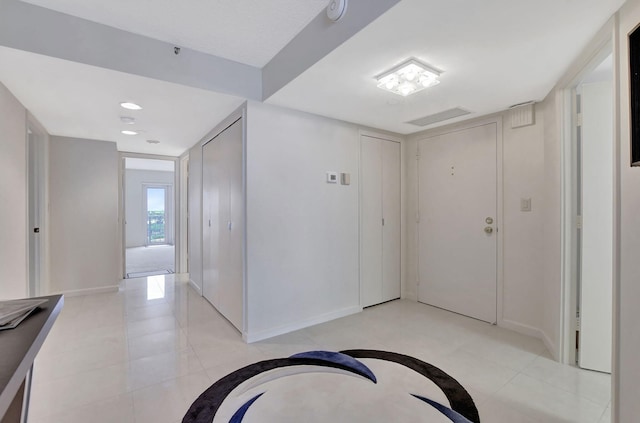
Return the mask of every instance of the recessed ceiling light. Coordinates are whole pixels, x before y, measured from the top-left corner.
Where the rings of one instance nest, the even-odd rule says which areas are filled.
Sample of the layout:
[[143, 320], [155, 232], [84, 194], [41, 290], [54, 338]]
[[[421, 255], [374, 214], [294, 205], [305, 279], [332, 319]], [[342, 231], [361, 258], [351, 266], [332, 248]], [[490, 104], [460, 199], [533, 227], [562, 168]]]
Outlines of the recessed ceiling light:
[[130, 125], [135, 124], [135, 118], [126, 116], [121, 116], [120, 119], [122, 123]]
[[122, 130], [121, 133], [127, 135], [138, 135], [138, 133], [137, 131], [129, 130]]
[[440, 83], [438, 79], [440, 72], [422, 63], [415, 59], [409, 59], [398, 66], [376, 77], [379, 88], [404, 96], [416, 93], [426, 88], [436, 85]]
[[145, 142], [152, 144], [158, 144], [161, 142], [157, 140], [148, 140]]
[[126, 109], [131, 110], [141, 110], [142, 108], [142, 107], [135, 103], [129, 102], [122, 102], [124, 103], [120, 103], [120, 106]]

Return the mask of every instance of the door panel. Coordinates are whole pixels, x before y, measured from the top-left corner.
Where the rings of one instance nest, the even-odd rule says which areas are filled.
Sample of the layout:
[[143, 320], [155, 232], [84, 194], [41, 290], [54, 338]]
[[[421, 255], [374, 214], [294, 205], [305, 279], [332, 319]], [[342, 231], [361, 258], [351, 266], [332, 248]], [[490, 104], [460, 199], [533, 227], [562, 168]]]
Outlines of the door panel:
[[229, 199], [229, 205], [226, 224], [224, 228], [227, 236], [227, 253], [226, 264], [221, 289], [222, 302], [220, 311], [238, 329], [242, 331], [243, 313], [243, 251], [244, 225], [242, 153], [242, 120], [235, 123], [225, 131], [225, 136], [223, 143], [226, 173], [228, 183], [227, 187]]
[[401, 154], [400, 143], [389, 141], [381, 141], [382, 151], [382, 203], [384, 224], [382, 230], [383, 247], [382, 272], [382, 300], [387, 301], [401, 297], [401, 259], [400, 255], [401, 235], [401, 212], [400, 208], [401, 200], [401, 181], [400, 172]]
[[219, 269], [220, 261], [220, 245], [219, 212], [221, 199], [220, 194], [220, 182], [222, 173], [220, 168], [221, 158], [221, 151], [220, 144], [214, 140], [203, 146], [203, 211], [202, 215], [203, 241], [203, 296], [213, 305], [219, 308], [220, 273]]
[[580, 312], [579, 367], [611, 373], [612, 327], [613, 247], [613, 113], [612, 83], [609, 81], [582, 85], [582, 113], [583, 117], [582, 132], [582, 234], [581, 257]]
[[[492, 323], [497, 321], [497, 239], [496, 235], [497, 185], [497, 123], [491, 123], [429, 138], [419, 142], [420, 159], [419, 164], [419, 280], [418, 299], [422, 302]], [[486, 218], [491, 218], [493, 223], [487, 223]], [[491, 233], [486, 233], [484, 228], [490, 228]]]
[[382, 163], [381, 155], [382, 151], [381, 140], [363, 136], [361, 142], [361, 281], [362, 306], [366, 307], [382, 302], [382, 284], [383, 278], [381, 270], [382, 258]]

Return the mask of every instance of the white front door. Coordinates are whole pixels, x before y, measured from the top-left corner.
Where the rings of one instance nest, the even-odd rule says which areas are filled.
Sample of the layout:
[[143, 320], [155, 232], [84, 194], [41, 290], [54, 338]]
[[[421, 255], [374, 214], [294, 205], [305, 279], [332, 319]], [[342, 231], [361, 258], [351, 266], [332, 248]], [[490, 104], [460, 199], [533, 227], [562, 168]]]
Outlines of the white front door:
[[488, 322], [495, 323], [497, 319], [497, 146], [498, 124], [494, 122], [435, 136], [419, 141], [419, 171], [419, 280], [418, 301]]

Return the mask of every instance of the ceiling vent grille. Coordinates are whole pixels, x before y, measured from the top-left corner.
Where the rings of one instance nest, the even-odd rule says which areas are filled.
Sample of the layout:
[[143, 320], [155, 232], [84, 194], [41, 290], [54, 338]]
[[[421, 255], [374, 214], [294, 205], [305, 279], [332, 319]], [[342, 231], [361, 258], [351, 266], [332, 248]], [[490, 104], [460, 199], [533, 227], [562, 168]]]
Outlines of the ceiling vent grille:
[[430, 115], [410, 121], [406, 122], [410, 124], [423, 127], [429, 125], [447, 120], [466, 115], [470, 114], [472, 112], [459, 108], [455, 108], [447, 110], [434, 114]]

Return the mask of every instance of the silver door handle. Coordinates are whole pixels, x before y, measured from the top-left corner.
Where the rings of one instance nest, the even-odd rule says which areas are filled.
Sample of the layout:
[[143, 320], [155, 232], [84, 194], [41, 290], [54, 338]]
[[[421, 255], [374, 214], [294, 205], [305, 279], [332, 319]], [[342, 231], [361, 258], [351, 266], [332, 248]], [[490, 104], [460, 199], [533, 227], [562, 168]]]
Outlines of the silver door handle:
[[493, 232], [493, 228], [490, 226], [488, 226], [484, 228], [484, 232], [488, 234], [491, 234]]

